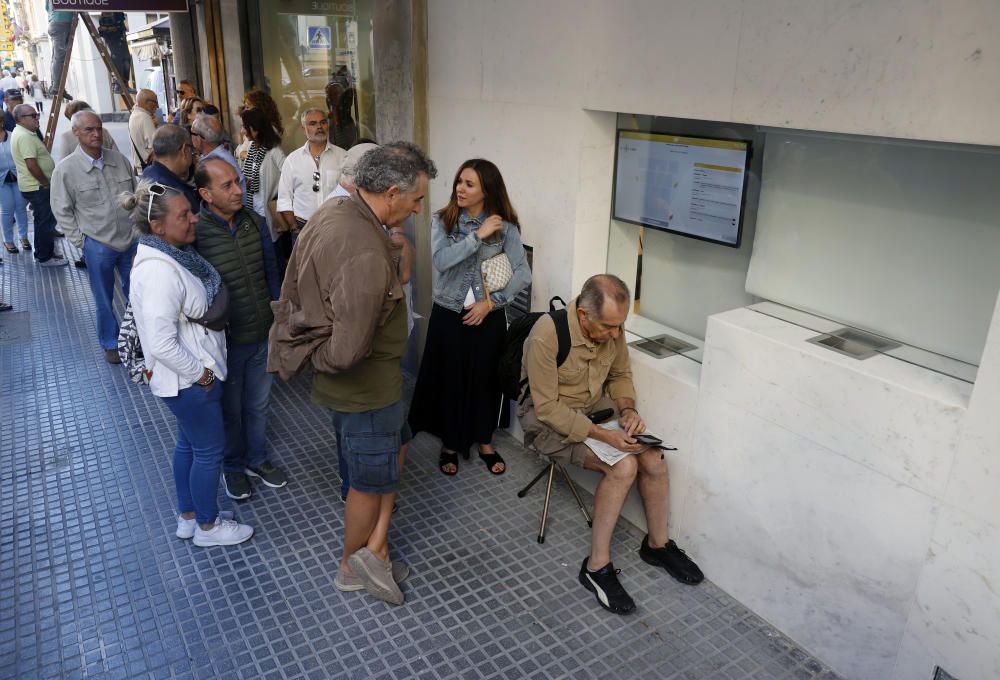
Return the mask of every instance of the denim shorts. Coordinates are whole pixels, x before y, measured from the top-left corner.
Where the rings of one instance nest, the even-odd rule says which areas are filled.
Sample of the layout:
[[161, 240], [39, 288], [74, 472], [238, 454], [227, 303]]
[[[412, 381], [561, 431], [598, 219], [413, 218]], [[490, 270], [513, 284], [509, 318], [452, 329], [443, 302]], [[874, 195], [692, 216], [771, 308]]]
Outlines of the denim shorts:
[[336, 430], [337, 453], [347, 461], [349, 473], [350, 487], [365, 493], [381, 495], [396, 492], [399, 481], [399, 448], [412, 438], [406, 415], [405, 403], [401, 400], [380, 409], [354, 413], [331, 410], [333, 424]]

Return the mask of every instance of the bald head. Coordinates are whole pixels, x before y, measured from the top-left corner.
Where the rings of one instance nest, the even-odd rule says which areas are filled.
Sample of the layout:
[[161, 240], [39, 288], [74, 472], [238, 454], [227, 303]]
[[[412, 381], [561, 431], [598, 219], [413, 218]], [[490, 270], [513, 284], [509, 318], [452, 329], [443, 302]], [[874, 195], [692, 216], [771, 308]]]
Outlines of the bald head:
[[23, 116], [38, 112], [33, 105], [25, 104], [20, 104], [13, 107], [12, 113], [16, 120], [21, 119]]
[[613, 309], [627, 308], [630, 298], [628, 286], [618, 277], [611, 274], [599, 274], [591, 277], [585, 282], [578, 299], [578, 307], [583, 309], [598, 317], [602, 316], [609, 307]]
[[150, 113], [153, 114], [159, 105], [158, 99], [156, 93], [148, 89], [142, 89], [137, 93], [136, 100], [136, 105]]

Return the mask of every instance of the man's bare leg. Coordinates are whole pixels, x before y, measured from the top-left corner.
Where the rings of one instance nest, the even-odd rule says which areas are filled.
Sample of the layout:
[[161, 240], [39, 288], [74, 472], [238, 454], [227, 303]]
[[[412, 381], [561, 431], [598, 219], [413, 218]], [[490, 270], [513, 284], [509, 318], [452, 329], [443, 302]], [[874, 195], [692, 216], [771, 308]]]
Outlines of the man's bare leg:
[[[387, 496], [365, 493], [351, 487], [348, 494], [345, 511], [345, 527], [344, 550], [340, 564], [340, 568], [348, 575], [352, 573], [348, 565], [348, 557], [361, 548], [367, 545], [380, 518], [383, 500]], [[389, 509], [391, 514], [391, 499]], [[395, 493], [388, 496], [394, 497]]]
[[617, 523], [622, 507], [636, 476], [638, 466], [635, 456], [627, 456], [613, 466], [609, 466], [589, 450], [583, 467], [603, 473], [603, 477], [595, 490], [592, 537], [592, 548], [588, 568], [594, 570], [602, 568], [611, 561], [611, 541], [614, 528]]
[[638, 455], [638, 488], [643, 504], [648, 530], [650, 548], [663, 548], [668, 540], [668, 509], [669, 479], [667, 463], [660, 451], [656, 449], [648, 449]]
[[[392, 512], [398, 493], [383, 495], [378, 514], [378, 518], [366, 546], [383, 561], [388, 561], [389, 557], [388, 537], [391, 521]], [[401, 478], [409, 443], [400, 447], [399, 458], [399, 469]]]

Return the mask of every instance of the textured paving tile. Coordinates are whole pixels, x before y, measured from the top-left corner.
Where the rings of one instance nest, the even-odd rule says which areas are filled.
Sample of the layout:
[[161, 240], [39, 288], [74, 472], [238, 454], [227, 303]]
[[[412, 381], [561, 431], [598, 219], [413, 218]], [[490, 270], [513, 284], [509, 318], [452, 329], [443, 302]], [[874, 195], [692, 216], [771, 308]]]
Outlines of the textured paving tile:
[[105, 364], [97, 343], [92, 301], [84, 272], [69, 266], [58, 271], [39, 269], [26, 254], [7, 256], [0, 270], [0, 296], [30, 315], [30, 341], [0, 343], [0, 678], [276, 678], [534, 678], [833, 679], [836, 675], [711, 583], [686, 587], [641, 563], [636, 553], [642, 537], [623, 522], [615, 533], [615, 563], [640, 609], [624, 619], [603, 611], [575, 579], [590, 540], [568, 488], [557, 481], [544, 545], [535, 541], [544, 488], [540, 483], [524, 500], [515, 495], [543, 466], [503, 434], [496, 441], [510, 463], [507, 475], [494, 478], [477, 459], [460, 462], [460, 474], [450, 479], [437, 472], [435, 441], [421, 436], [411, 449], [392, 536], [394, 556], [411, 564], [412, 574], [403, 587], [408, 603], [399, 608], [333, 588], [343, 526], [333, 434], [326, 414], [309, 403], [307, 381], [275, 382], [269, 431], [274, 459], [287, 470], [292, 482], [284, 490], [256, 486], [253, 499], [235, 504], [220, 493], [220, 503], [257, 529], [253, 540], [236, 548], [199, 549], [174, 537], [174, 495], [170, 465], [175, 425], [168, 411], [145, 388], [130, 384], [121, 368]]

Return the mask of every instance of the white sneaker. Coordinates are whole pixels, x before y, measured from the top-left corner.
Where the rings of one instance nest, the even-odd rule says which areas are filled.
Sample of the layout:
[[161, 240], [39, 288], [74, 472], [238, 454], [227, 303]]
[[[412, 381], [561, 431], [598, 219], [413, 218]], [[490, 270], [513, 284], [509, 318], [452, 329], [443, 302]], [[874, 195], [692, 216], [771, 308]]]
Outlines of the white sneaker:
[[249, 539], [253, 534], [253, 528], [230, 519], [225, 519], [220, 516], [211, 530], [203, 530], [200, 526], [196, 527], [193, 539], [193, 545], [201, 547], [236, 545]]
[[[193, 537], [197, 526], [196, 518], [189, 519], [185, 519], [178, 514], [176, 536], [181, 539], [189, 539]], [[234, 519], [234, 513], [231, 511], [220, 511], [218, 515], [220, 518], [230, 520]]]
[[43, 262], [37, 262], [38, 266], [45, 267], [59, 267], [68, 265], [66, 259], [58, 259], [53, 257]]

